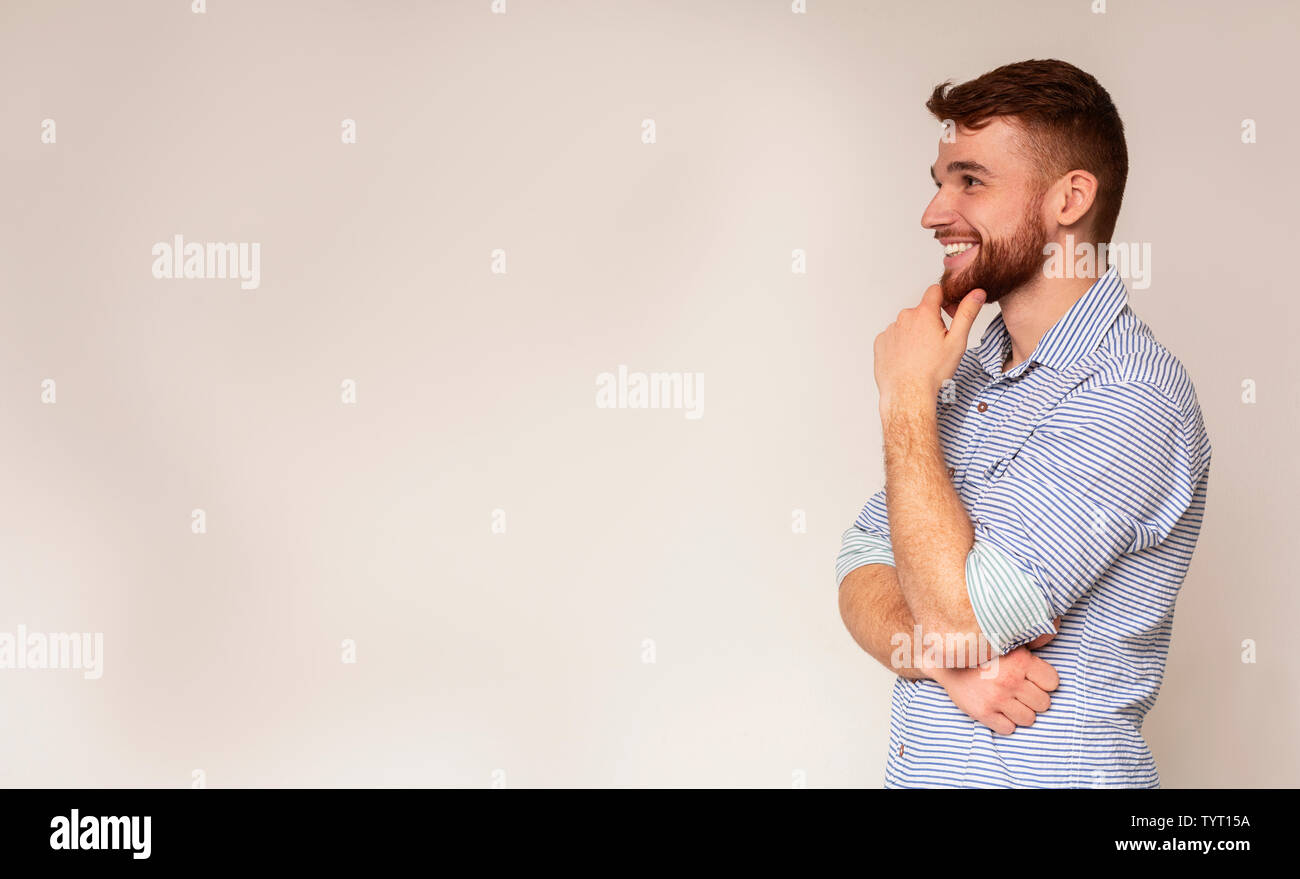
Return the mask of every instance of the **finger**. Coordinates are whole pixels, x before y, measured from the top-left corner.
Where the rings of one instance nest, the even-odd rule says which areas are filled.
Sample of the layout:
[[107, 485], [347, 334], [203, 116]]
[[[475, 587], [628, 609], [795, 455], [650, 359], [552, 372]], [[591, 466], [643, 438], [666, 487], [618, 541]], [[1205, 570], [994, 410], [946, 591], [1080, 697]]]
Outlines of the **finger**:
[[995, 713], [984, 721], [986, 726], [1001, 735], [1009, 735], [1013, 734], [1016, 727], [1015, 723], [1001, 713]]
[[1039, 649], [1047, 644], [1055, 637], [1054, 634], [1045, 634], [1024, 645], [1031, 650]]
[[964, 344], [969, 335], [974, 322], [984, 302], [985, 292], [978, 288], [969, 292], [961, 301], [952, 317], [952, 323], [948, 330], [948, 336], [958, 336]]
[[921, 308], [931, 311], [938, 311], [943, 301], [942, 289], [940, 285], [935, 284], [928, 287], [923, 295], [920, 304]]
[[1026, 645], [1030, 650], [1041, 648], [1055, 639], [1056, 635], [1060, 633], [1061, 617], [1059, 616], [1052, 621], [1053, 632], [1049, 634], [1043, 634], [1033, 640]]
[[1051, 699], [1044, 691], [1030, 681], [1025, 680], [1016, 693], [1017, 700], [1036, 712], [1041, 713], [1049, 709], [1051, 705]]
[[1036, 717], [1035, 712], [1030, 708], [1017, 700], [1012, 700], [1002, 707], [1002, 713], [1014, 722], [1017, 726], [1024, 727], [1032, 726]]
[[1031, 660], [1025, 677], [1043, 690], [1049, 692], [1055, 690], [1059, 685], [1059, 677], [1054, 667], [1039, 657], [1033, 656]]

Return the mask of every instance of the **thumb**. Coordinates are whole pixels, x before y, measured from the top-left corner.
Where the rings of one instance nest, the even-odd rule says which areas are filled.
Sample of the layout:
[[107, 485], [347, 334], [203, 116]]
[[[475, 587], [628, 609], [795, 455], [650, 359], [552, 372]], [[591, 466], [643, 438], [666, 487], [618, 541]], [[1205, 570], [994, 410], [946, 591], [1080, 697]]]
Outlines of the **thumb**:
[[954, 315], [948, 331], [948, 336], [957, 336], [964, 342], [968, 337], [974, 322], [985, 300], [985, 291], [977, 288], [971, 291], [963, 298]]

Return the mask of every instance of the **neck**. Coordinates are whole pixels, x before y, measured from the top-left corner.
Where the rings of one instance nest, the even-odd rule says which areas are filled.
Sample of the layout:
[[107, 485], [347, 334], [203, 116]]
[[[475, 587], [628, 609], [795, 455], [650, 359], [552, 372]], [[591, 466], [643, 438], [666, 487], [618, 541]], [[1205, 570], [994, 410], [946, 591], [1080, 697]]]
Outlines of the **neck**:
[[1011, 360], [1002, 366], [1004, 372], [1020, 364], [1030, 356], [1044, 335], [1091, 287], [1096, 279], [1080, 278], [1047, 278], [1040, 275], [1028, 284], [1017, 288], [999, 300], [1003, 322], [1012, 341]]

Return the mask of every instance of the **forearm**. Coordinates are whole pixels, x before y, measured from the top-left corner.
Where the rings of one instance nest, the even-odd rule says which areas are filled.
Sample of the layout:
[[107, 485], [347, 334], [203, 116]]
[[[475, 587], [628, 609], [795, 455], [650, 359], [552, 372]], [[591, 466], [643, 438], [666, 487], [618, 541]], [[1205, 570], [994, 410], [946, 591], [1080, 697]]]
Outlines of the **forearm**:
[[[839, 586], [839, 603], [841, 616], [855, 642], [890, 671], [913, 680], [934, 679], [934, 672], [942, 674], [943, 670], [918, 668], [911, 664], [914, 653], [911, 646], [915, 622], [900, 590], [895, 568], [882, 564], [868, 564], [850, 571]], [[899, 653], [898, 634], [905, 636], [907, 648]], [[896, 656], [907, 664], [896, 661]]]
[[926, 632], [974, 636], [980, 631], [967, 592], [965, 578], [966, 559], [975, 541], [971, 520], [951, 481], [939, 440], [934, 402], [921, 393], [912, 392], [880, 401], [884, 439], [888, 518], [901, 595], [914, 620], [920, 623]]

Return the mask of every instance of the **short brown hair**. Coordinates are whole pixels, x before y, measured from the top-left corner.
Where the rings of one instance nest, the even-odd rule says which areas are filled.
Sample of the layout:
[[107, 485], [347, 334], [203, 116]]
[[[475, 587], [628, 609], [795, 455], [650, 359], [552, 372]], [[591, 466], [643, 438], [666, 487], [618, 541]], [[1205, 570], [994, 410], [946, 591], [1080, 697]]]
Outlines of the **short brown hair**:
[[1094, 77], [1067, 62], [1050, 60], [1029, 60], [1005, 65], [957, 86], [948, 81], [936, 86], [925, 106], [940, 121], [950, 120], [973, 131], [986, 126], [995, 117], [1012, 117], [1019, 125], [1027, 151], [1039, 166], [1041, 187], [1072, 169], [1090, 171], [1098, 180], [1098, 190], [1092, 210], [1092, 236], [1097, 242], [1110, 241], [1120, 209], [1128, 171], [1128, 159], [1122, 121], [1108, 93]]

